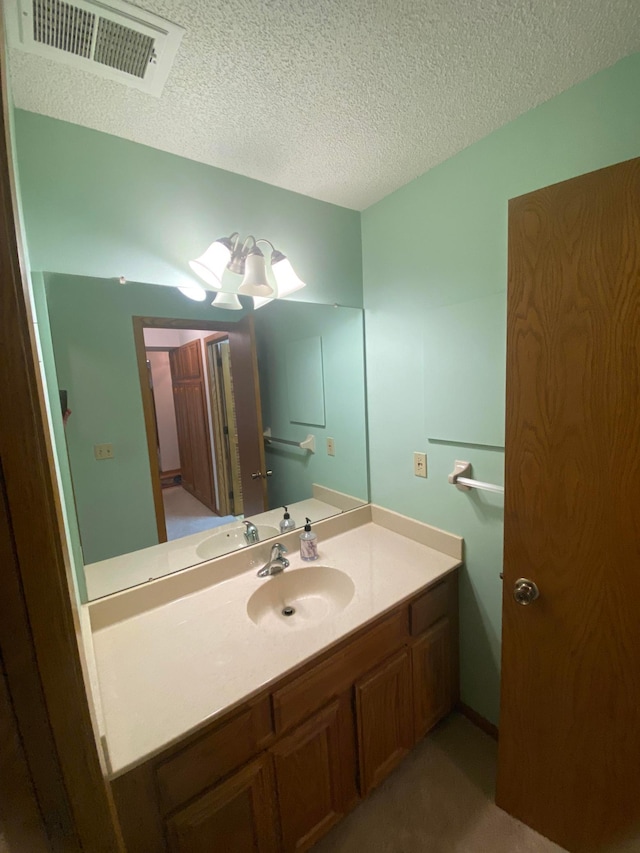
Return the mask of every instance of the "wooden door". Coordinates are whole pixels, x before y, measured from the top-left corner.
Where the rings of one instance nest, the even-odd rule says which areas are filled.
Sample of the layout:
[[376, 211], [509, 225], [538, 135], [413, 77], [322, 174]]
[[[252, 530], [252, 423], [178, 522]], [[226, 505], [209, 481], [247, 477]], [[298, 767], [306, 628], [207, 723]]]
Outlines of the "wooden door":
[[405, 648], [378, 667], [356, 684], [356, 705], [361, 794], [365, 796], [392, 771], [413, 746], [413, 712], [412, 708], [409, 651]]
[[[84, 676], [82, 644], [79, 640], [79, 615], [73, 590], [44, 391], [39, 367], [28, 282], [19, 229], [14, 212], [17, 208], [11, 150], [5, 118], [10, 108], [6, 96], [7, 66], [3, 38], [0, 38], [0, 319], [0, 386], [4, 394], [0, 420], [0, 653], [3, 674], [35, 794], [53, 850], [109, 852], [124, 850], [101, 767]], [[12, 808], [12, 823], [25, 819], [21, 850], [38, 851], [36, 832], [27, 840], [27, 820], [34, 830], [34, 819], [9, 802], [4, 789], [13, 783], [16, 796], [20, 783], [10, 767], [10, 743], [0, 741], [0, 793], [4, 807]], [[18, 843], [14, 827], [8, 828], [7, 841]]]
[[170, 352], [170, 359], [182, 480], [183, 487], [214, 512], [217, 512], [214, 486], [209, 415], [205, 384], [205, 379], [200, 340], [196, 339]]
[[229, 328], [229, 342], [237, 427], [238, 445], [240, 457], [244, 516], [248, 516], [265, 511], [268, 507], [265, 457], [261, 406], [253, 318], [249, 315]]
[[424, 634], [417, 638], [411, 645], [411, 660], [413, 695], [414, 735], [416, 741], [425, 736], [428, 731], [451, 710], [454, 687], [452, 680], [453, 663], [452, 659], [451, 624], [449, 618], [442, 618]]
[[345, 710], [348, 717], [345, 724], [353, 729], [353, 718], [349, 703], [335, 702], [301, 725], [271, 749], [274, 756], [282, 843], [282, 849], [287, 853], [307, 850], [334, 825], [341, 819], [355, 798], [355, 758], [353, 749], [342, 750]]
[[275, 853], [278, 849], [277, 827], [275, 817], [273, 776], [269, 756], [263, 756], [206, 793], [168, 819], [166, 823], [169, 848], [172, 853], [211, 853], [218, 850], [224, 853]]
[[[640, 501], [637, 494], [640, 481], [640, 162], [640, 158], [567, 181], [509, 202], [509, 258], [505, 520], [502, 686], [497, 801], [501, 807], [573, 852], [595, 849], [640, 823], [640, 615]], [[541, 597], [526, 607], [513, 601], [514, 584], [521, 576], [535, 581]]]

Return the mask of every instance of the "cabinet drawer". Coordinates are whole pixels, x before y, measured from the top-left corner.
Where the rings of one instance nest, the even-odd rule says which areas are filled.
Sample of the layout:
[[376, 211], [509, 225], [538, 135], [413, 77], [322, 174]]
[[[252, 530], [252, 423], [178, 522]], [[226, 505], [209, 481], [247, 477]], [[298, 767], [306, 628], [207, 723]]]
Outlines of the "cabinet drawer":
[[410, 627], [411, 635], [415, 636], [425, 631], [440, 619], [447, 615], [449, 611], [451, 596], [451, 581], [447, 579], [426, 592], [410, 605]]
[[372, 663], [384, 658], [402, 645], [408, 638], [407, 609], [402, 608], [338, 651], [332, 656], [273, 694], [273, 701], [276, 731], [280, 732], [300, 722], [329, 701], [351, 687], [355, 680], [370, 668]]
[[266, 696], [241, 711], [235, 717], [191, 744], [156, 768], [156, 778], [163, 812], [167, 813], [216, 782], [259, 752], [273, 731], [269, 700]]

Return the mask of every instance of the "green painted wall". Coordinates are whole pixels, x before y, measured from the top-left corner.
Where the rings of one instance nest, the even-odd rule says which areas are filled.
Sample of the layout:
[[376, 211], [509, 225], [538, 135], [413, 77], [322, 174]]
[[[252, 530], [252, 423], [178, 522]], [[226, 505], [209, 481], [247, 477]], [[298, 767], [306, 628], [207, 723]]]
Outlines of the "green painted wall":
[[[187, 299], [174, 289], [135, 282], [122, 286], [115, 281], [46, 273], [44, 279], [47, 306], [43, 306], [36, 276], [34, 282], [42, 325], [43, 351], [49, 353], [49, 346], [44, 311], [47, 307], [55, 364], [55, 375], [47, 358], [47, 373], [53, 410], [58, 387], [68, 390], [68, 404], [72, 412], [65, 431], [85, 563], [89, 563], [156, 544], [157, 535], [140, 386], [133, 334], [132, 316], [235, 321], [244, 313], [212, 310], [207, 303], [197, 303]], [[114, 459], [96, 461], [93, 448], [98, 443], [113, 443]], [[67, 483], [63, 482], [66, 503], [71, 515], [73, 499]]]
[[[126, 275], [130, 280], [176, 284], [189, 272], [185, 260], [198, 254], [213, 237], [236, 229], [263, 234], [281, 245], [309, 286], [296, 298], [360, 307], [364, 275], [372, 498], [375, 502], [465, 536], [468, 564], [462, 581], [462, 692], [464, 701], [495, 722], [498, 716], [502, 526], [502, 499], [483, 493], [461, 494], [445, 482], [456, 458], [470, 459], [479, 478], [503, 482], [502, 450], [474, 442], [501, 443], [505, 311], [507, 199], [640, 154], [640, 55], [634, 55], [528, 113], [359, 214], [74, 125], [19, 111], [15, 115], [15, 134], [27, 239], [33, 269], [104, 278]], [[412, 451], [428, 451], [429, 478], [421, 481], [412, 475]], [[462, 333], [453, 325], [458, 316]]]
[[45, 390], [49, 406], [49, 415], [58, 469], [59, 485], [63, 498], [63, 505], [68, 545], [73, 566], [78, 568], [74, 573], [77, 593], [80, 601], [87, 601], [86, 581], [82, 570], [83, 556], [78, 523], [75, 508], [69, 456], [66, 441], [66, 432], [63, 421], [59, 395], [59, 386], [56, 368], [43, 273], [33, 272], [31, 276], [33, 297], [37, 316], [39, 321], [37, 327], [44, 378]]
[[[148, 474], [135, 459], [140, 432], [128, 432], [133, 422], [140, 423], [139, 389], [131, 381], [130, 313], [215, 319], [217, 313], [207, 305], [196, 306], [174, 292], [152, 288], [154, 307], [147, 311], [130, 303], [132, 290], [113, 288], [113, 280], [123, 275], [131, 282], [173, 285], [193, 284], [187, 260], [200, 254], [215, 237], [235, 230], [267, 237], [287, 253], [307, 287], [290, 299], [362, 307], [360, 214], [352, 211], [85, 128], [15, 109], [11, 124], [24, 231], [33, 273], [37, 318], [41, 321], [44, 367], [52, 400], [52, 422], [57, 441], [71, 552], [75, 554], [76, 574], [80, 597], [84, 597], [84, 580], [80, 569], [78, 525], [71, 488], [64, 431], [55, 404], [58, 386], [71, 390], [74, 414], [66, 431], [75, 478], [86, 563], [155, 542], [155, 528], [149, 506]], [[84, 352], [86, 343], [103, 350], [99, 357], [79, 368], [80, 361], [58, 352], [57, 379], [47, 328], [47, 308], [40, 271], [65, 275], [47, 276], [56, 328], [77, 345], [76, 355]], [[112, 440], [120, 446], [113, 466], [98, 468], [89, 452], [95, 442]], [[110, 359], [116, 371], [126, 373], [121, 386], [99, 376], [98, 365]], [[132, 486], [133, 513], [127, 501], [107, 512], [115, 494]], [[97, 383], [80, 420], [77, 401], [95, 378]], [[118, 390], [125, 408], [118, 415], [103, 401]], [[76, 321], [95, 308], [100, 325]], [[99, 483], [103, 499], [84, 501], [94, 484]], [[126, 322], [117, 316], [124, 300], [129, 314]], [[111, 332], [123, 347], [112, 347]], [[240, 280], [230, 276], [231, 290]], [[217, 317], [229, 322], [229, 313]]]
[[[365, 211], [362, 218], [372, 501], [464, 536], [466, 545], [466, 567], [461, 586], [461, 699], [494, 722], [498, 722], [501, 618], [502, 498], [485, 493], [460, 493], [446, 482], [455, 459], [470, 459], [478, 479], [503, 483], [503, 451], [473, 443], [502, 444], [504, 353], [507, 253], [507, 200], [529, 191], [640, 155], [640, 57], [639, 53], [536, 108], [432, 170]], [[412, 451], [427, 450], [429, 478], [421, 481], [412, 475]], [[451, 319], [460, 316], [459, 332]]]
[[[56, 383], [55, 372], [42, 275], [37, 272], [32, 273], [25, 231], [22, 199], [19, 191], [20, 181], [16, 140], [16, 111], [10, 107], [7, 112], [8, 118], [8, 135], [10, 150], [10, 163], [13, 167], [16, 186], [17, 225], [26, 275], [30, 283], [31, 311], [39, 357], [47, 418], [49, 423], [57, 484], [63, 498], [61, 505], [62, 522], [64, 529], [72, 571], [73, 593], [78, 603], [86, 601], [87, 595], [84, 574], [81, 570], [82, 558], [77, 520], [74, 507], [68, 456], [66, 450], [64, 431]], [[5, 80], [8, 105], [12, 104], [11, 78], [9, 74]], [[53, 391], [53, 403], [49, 400]], [[38, 321], [42, 320], [42, 328]]]
[[[310, 454], [303, 450], [274, 445], [266, 454], [267, 467], [274, 469], [274, 476], [268, 481], [270, 507], [311, 497], [313, 482], [368, 501], [368, 468], [367, 464], [363, 313], [360, 309], [281, 302], [272, 302], [255, 313], [264, 427], [271, 428], [273, 435], [293, 440], [302, 440], [310, 433], [316, 436], [316, 454]], [[290, 344], [321, 337], [324, 396], [324, 426], [294, 423], [291, 416], [292, 403], [298, 408], [300, 401], [291, 399], [292, 389], [288, 379]], [[330, 458], [326, 451], [326, 437], [335, 438], [336, 455]], [[304, 520], [296, 518], [298, 525]]]
[[[187, 260], [198, 256], [216, 237], [236, 231], [268, 238], [287, 254], [306, 287], [291, 299], [362, 307], [361, 241], [359, 213], [112, 136], [44, 116], [17, 110], [15, 116], [16, 142], [24, 216], [32, 269], [103, 278], [124, 276], [131, 281], [173, 285], [194, 283]], [[227, 274], [236, 285], [240, 279]]]

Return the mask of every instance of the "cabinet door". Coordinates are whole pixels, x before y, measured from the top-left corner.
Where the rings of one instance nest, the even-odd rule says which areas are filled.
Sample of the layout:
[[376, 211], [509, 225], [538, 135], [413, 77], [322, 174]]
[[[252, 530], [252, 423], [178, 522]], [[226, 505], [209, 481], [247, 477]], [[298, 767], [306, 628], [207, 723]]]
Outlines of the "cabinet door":
[[216, 849], [227, 853], [275, 853], [278, 849], [274, 802], [273, 776], [269, 756], [264, 756], [201, 796], [190, 805], [175, 814], [166, 821], [169, 848], [172, 853], [210, 853]]
[[[355, 751], [353, 745], [353, 719], [348, 696], [336, 701], [285, 737], [271, 749], [275, 763], [282, 842], [284, 852], [307, 850], [336, 823], [340, 820], [355, 798]], [[351, 733], [351, 749], [347, 741], [345, 750], [345, 735], [350, 727]]]
[[409, 650], [405, 648], [378, 667], [356, 684], [356, 703], [361, 792], [364, 797], [387, 776], [410, 750], [413, 744], [413, 711], [412, 707]]
[[447, 617], [440, 620], [414, 642], [411, 647], [414, 711], [415, 740], [420, 739], [441, 719], [451, 710], [453, 698], [451, 624]]

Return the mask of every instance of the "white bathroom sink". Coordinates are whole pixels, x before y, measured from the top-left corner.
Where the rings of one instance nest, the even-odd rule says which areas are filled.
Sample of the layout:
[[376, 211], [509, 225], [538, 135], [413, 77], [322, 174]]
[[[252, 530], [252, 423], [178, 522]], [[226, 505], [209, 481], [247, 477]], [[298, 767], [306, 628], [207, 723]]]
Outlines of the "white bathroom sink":
[[[208, 537], [196, 546], [196, 553], [202, 560], [212, 559], [225, 553], [245, 547], [248, 543], [245, 538], [245, 525], [226, 527]], [[280, 534], [279, 529], [273, 526], [258, 524], [257, 529], [260, 542]]]
[[285, 571], [268, 579], [252, 595], [247, 604], [247, 612], [251, 620], [257, 625], [266, 629], [285, 630], [293, 630], [312, 626], [341, 612], [353, 598], [355, 587], [349, 575], [335, 568], [312, 565], [304, 568]]

